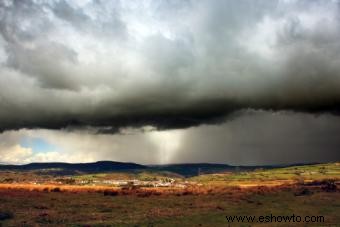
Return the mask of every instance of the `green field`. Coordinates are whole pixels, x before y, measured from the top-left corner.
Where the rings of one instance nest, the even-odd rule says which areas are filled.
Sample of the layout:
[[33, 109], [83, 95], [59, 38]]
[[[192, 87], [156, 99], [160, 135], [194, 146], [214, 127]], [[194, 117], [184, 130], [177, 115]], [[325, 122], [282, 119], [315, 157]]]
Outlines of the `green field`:
[[291, 180], [299, 182], [302, 181], [307, 181], [329, 179], [340, 180], [340, 163], [331, 163], [327, 164], [308, 165], [302, 166], [296, 166], [281, 168], [270, 169], [266, 170], [258, 169], [254, 171], [246, 172], [227, 173], [223, 174], [220, 173], [216, 174], [207, 174], [195, 177], [190, 178], [191, 180], [201, 182], [203, 183], [220, 182], [228, 184], [236, 184], [242, 182], [257, 182], [266, 181], [287, 180]]

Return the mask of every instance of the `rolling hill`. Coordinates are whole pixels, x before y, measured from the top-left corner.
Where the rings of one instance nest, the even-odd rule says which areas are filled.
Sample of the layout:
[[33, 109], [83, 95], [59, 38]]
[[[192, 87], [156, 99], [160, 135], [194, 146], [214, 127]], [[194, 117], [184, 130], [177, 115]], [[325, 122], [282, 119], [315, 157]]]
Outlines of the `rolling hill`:
[[[183, 163], [177, 164], [155, 165], [144, 165], [133, 163], [109, 161], [97, 161], [99, 162], [87, 163], [65, 163], [61, 162], [39, 163], [33, 163], [21, 165], [16, 165], [0, 164], [0, 170], [25, 171], [44, 171], [54, 175], [70, 175], [80, 173], [89, 173], [112, 172], [135, 172], [148, 171], [156, 173], [157, 172], [166, 172], [178, 174], [184, 177], [191, 177], [203, 174], [210, 174], [215, 173], [230, 172], [251, 171], [257, 169], [271, 169], [281, 167], [288, 167], [293, 165], [282, 165], [260, 166], [234, 166], [225, 164], [203, 163]], [[293, 166], [298, 166], [302, 164], [298, 164]]]
[[87, 163], [64, 163], [60, 162], [42, 163], [33, 163], [22, 165], [0, 165], [0, 170], [32, 170], [55, 169], [59, 169], [71, 171], [92, 172], [98, 172], [121, 171], [136, 170], [145, 169], [149, 167], [143, 165], [132, 163], [117, 162], [109, 161], [97, 161], [99, 162]]

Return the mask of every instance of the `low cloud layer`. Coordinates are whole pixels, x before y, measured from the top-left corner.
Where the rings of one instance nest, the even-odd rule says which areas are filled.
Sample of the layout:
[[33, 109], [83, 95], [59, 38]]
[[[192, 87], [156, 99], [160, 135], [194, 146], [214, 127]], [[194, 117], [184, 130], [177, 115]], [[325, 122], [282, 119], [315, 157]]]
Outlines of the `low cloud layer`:
[[271, 113], [260, 111], [251, 111], [242, 115], [235, 120], [218, 125], [204, 125], [187, 129], [143, 132], [132, 129], [125, 129], [124, 133], [118, 134], [94, 134], [88, 131], [36, 130], [21, 130], [7, 131], [0, 135], [0, 162], [15, 163], [44, 162], [58, 161], [69, 162], [88, 162], [102, 160], [110, 160], [141, 163], [146, 164], [187, 163], [198, 162], [225, 163], [239, 165], [283, 164], [296, 163], [321, 162], [332, 162], [340, 160], [339, 146], [340, 124], [339, 117], [324, 115], [316, 117], [308, 114], [297, 114], [281, 112]]
[[100, 127], [103, 131], [116, 132], [118, 127], [141, 127], [148, 125], [161, 129], [185, 128], [206, 123], [221, 123], [227, 116], [244, 109], [283, 110], [302, 112], [339, 114], [340, 104], [340, 1], [309, 0], [293, 1], [255, 1], [251, 0], [219, 1], [61, 1], [6, 0], [0, 3], [0, 131], [24, 128], [38, 128], [57, 129], [71, 127]]

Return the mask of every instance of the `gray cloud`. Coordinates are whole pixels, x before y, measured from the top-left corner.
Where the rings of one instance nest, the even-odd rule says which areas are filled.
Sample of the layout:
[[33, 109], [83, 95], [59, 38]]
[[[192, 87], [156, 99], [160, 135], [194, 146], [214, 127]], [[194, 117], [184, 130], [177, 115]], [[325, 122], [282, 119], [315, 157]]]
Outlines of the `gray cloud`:
[[[332, 162], [340, 160], [339, 146], [340, 124], [339, 117], [328, 115], [313, 116], [309, 114], [282, 112], [271, 113], [264, 111], [246, 111], [233, 120], [217, 125], [203, 125], [186, 129], [159, 131], [155, 131], [150, 128], [139, 130], [131, 128], [125, 128], [120, 133], [112, 134], [99, 134], [92, 130], [74, 130], [70, 131], [60, 130], [11, 130], [0, 134], [0, 162], [20, 163], [48, 161], [79, 162], [88, 162], [100, 160], [111, 160], [149, 164], [207, 162], [216, 163], [225, 163], [237, 165], [287, 164], [296, 163], [321, 162]], [[35, 139], [49, 143], [51, 148], [37, 149], [37, 145], [30, 147], [21, 142]]]
[[340, 126], [339, 121], [339, 117], [330, 115], [313, 116], [308, 114], [283, 112], [271, 113], [263, 111], [250, 111], [231, 121], [220, 125], [208, 125], [190, 129], [190, 131], [183, 136], [180, 148], [173, 156], [172, 162], [219, 162], [223, 163], [251, 165], [266, 164], [280, 164], [318, 162], [331, 162], [340, 160], [339, 145]]
[[129, 126], [136, 127], [151, 125], [161, 129], [184, 128], [204, 124], [221, 123], [227, 116], [233, 116], [243, 109], [284, 110], [317, 113], [339, 113], [340, 99], [340, 26], [339, 1], [179, 1], [153, 1], [149, 2], [135, 1], [54, 1], [46, 2], [16, 0], [0, 2], [0, 130], [27, 128], [44, 128], [57, 129], [71, 127], [101, 127], [110, 132], [118, 132], [117, 128]]

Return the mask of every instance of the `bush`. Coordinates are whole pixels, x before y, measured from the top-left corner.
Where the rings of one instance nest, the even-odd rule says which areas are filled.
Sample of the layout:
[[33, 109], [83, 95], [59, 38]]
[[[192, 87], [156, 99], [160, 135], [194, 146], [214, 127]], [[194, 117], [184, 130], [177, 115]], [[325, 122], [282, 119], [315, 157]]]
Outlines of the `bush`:
[[58, 187], [54, 188], [50, 191], [53, 192], [61, 192], [61, 189]]
[[7, 220], [8, 219], [12, 219], [14, 216], [12, 212], [7, 212], [9, 211], [4, 212], [0, 211], [0, 221]]
[[182, 195], [191, 195], [194, 193], [191, 191], [186, 190], [182, 192]]
[[117, 196], [118, 195], [118, 191], [110, 190], [104, 190], [104, 196]]
[[2, 182], [5, 183], [10, 183], [14, 182], [14, 179], [12, 178], [5, 178], [5, 180], [4, 178]]
[[335, 182], [333, 181], [329, 181], [331, 180], [327, 181], [326, 180], [324, 187], [323, 185], [322, 190], [326, 191], [327, 192], [336, 192], [337, 190], [337, 186]]
[[307, 188], [302, 188], [300, 189], [293, 194], [296, 196], [304, 196], [313, 194], [314, 193]]

